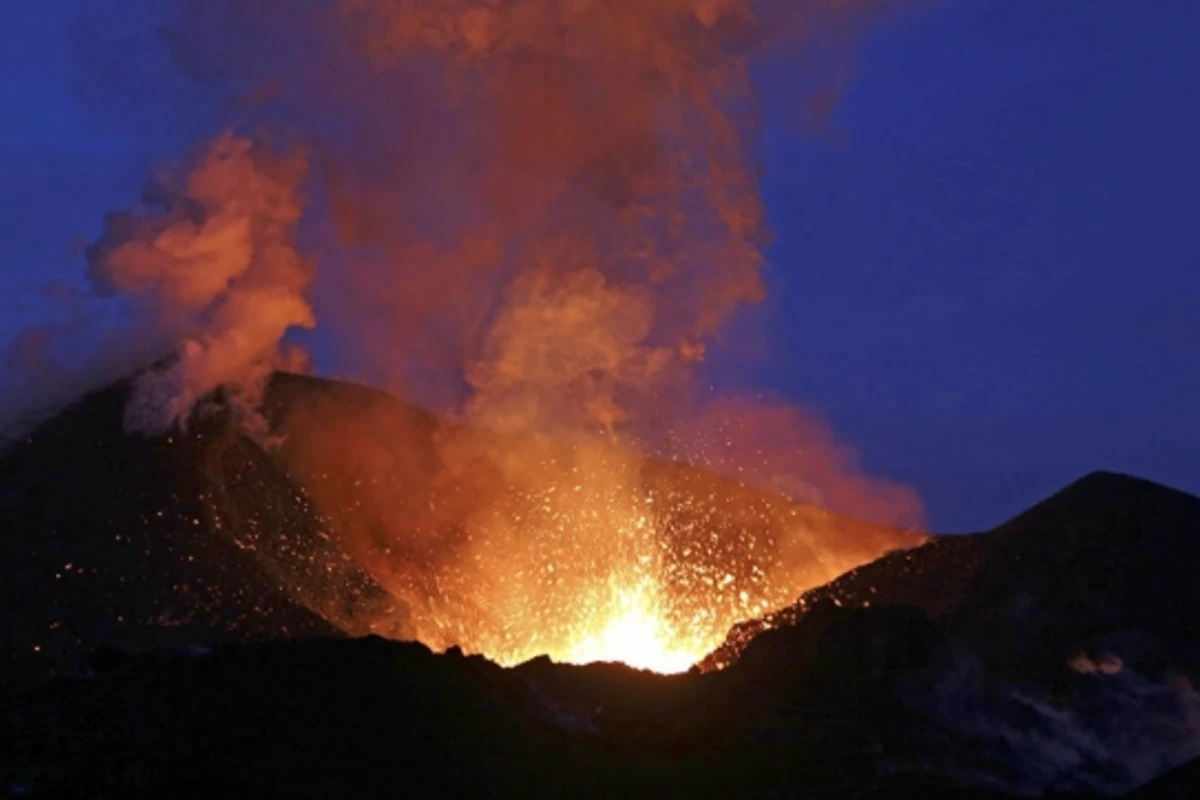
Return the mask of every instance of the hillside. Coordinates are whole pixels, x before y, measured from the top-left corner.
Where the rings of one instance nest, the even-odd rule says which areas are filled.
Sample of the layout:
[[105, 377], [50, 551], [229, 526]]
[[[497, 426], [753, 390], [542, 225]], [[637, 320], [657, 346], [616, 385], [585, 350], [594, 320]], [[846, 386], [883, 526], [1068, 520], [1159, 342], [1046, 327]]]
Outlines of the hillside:
[[1009, 671], [1054, 669], [1078, 652], [1104, 652], [1156, 673], [1170, 664], [1194, 676], [1200, 665], [1200, 644], [1194, 636], [1194, 620], [1200, 616], [1200, 593], [1196, 592], [1195, 573], [1200, 561], [1200, 499], [1134, 477], [1098, 472], [1085, 477], [995, 529], [974, 535], [937, 538], [916, 549], [892, 554], [804, 594], [796, 603], [764, 618], [738, 626], [706, 663], [711, 667], [730, 662], [758, 630], [796, 624], [812, 607], [827, 602], [851, 608], [902, 603], [920, 608], [951, 633]]

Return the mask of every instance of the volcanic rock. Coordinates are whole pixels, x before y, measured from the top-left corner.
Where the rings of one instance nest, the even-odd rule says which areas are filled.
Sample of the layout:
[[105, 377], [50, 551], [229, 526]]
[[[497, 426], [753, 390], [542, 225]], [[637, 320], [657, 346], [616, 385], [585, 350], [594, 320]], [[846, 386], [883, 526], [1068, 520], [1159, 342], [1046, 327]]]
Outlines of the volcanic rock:
[[1037, 673], [1042, 668], [1054, 669], [1079, 653], [1104, 653], [1121, 658], [1123, 663], [1156, 673], [1170, 665], [1195, 678], [1200, 662], [1200, 642], [1194, 634], [1200, 606], [1195, 577], [1200, 558], [1200, 499], [1147, 481], [1099, 471], [1085, 477], [992, 531], [971, 535], [937, 537], [919, 548], [893, 553], [803, 595], [794, 605], [734, 628], [725, 644], [705, 662], [708, 668], [731, 662], [760, 629], [793, 624], [823, 601], [851, 607], [901, 603], [923, 609], [947, 631], [1007, 670]]
[[[154, 652], [111, 660], [88, 677], [64, 678], [5, 696], [8, 712], [0, 718], [0, 783], [10, 794], [31, 797], [286, 797], [371, 796], [394, 793], [435, 797], [596, 796], [915, 797], [1109, 796], [1132, 784], [1126, 765], [1081, 735], [1090, 721], [1080, 703], [1060, 714], [1023, 697], [1013, 686], [980, 671], [917, 608], [823, 608], [790, 626], [765, 633], [752, 642], [739, 662], [720, 672], [663, 676], [613, 664], [567, 667], [542, 658], [508, 669], [456, 650], [437, 656], [423, 646], [370, 638], [218, 646], [208, 653]], [[1110, 699], [1126, 696], [1123, 686], [1092, 675], [1095, 691]]]
[[1112, 794], [1132, 787], [1200, 754], [1200, 698], [1193, 686], [1200, 663], [1194, 621], [1200, 613], [1200, 596], [1194, 576], [1200, 561], [1200, 499], [1140, 479], [1095, 472], [992, 531], [968, 536], [940, 537], [919, 548], [886, 556], [803, 595], [793, 606], [735, 627], [723, 646], [702, 662], [703, 669], [715, 669], [754, 657], [764, 638], [819, 623], [835, 609], [850, 611], [902, 606], [924, 611], [951, 644], [936, 681], [905, 685], [898, 695], [912, 717], [901, 740], [926, 742], [907, 763], [918, 773], [946, 774], [959, 785], [991, 786], [1025, 794], [1057, 789]]

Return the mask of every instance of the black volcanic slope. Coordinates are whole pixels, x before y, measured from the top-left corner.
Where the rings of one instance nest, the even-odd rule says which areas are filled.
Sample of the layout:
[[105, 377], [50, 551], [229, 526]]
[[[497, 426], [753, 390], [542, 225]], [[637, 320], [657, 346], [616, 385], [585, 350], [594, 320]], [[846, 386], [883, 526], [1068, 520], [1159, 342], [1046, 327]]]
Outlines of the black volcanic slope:
[[1100, 472], [1088, 475], [991, 532], [967, 536], [940, 537], [917, 549], [891, 554], [804, 595], [794, 605], [764, 619], [739, 626], [707, 663], [712, 666], [730, 662], [759, 629], [795, 624], [812, 607], [824, 601], [850, 607], [905, 603], [925, 610], [944, 630], [1010, 670], [1054, 669], [1072, 655], [1091, 650], [1119, 655], [1127, 663], [1155, 671], [1170, 665], [1194, 677], [1200, 667], [1200, 590], [1196, 587], [1200, 559], [1200, 499], [1136, 478]]
[[[271, 533], [292, 529], [308, 544], [319, 523], [302, 503], [292, 502], [296, 487], [257, 447], [217, 419], [195, 427], [188, 433], [157, 440], [126, 436], [120, 429], [126, 390], [115, 387], [84, 399], [12, 446], [0, 458], [0, 579], [5, 589], [0, 610], [0, 644], [14, 657], [51, 664], [105, 642], [130, 647], [263, 638], [267, 636], [333, 635], [337, 630], [291, 599], [244, 549], [253, 546], [276, 547]], [[221, 512], [237, 508], [239, 499], [255, 523], [233, 530]], [[278, 557], [306, 561], [306, 555], [278, 546]]]

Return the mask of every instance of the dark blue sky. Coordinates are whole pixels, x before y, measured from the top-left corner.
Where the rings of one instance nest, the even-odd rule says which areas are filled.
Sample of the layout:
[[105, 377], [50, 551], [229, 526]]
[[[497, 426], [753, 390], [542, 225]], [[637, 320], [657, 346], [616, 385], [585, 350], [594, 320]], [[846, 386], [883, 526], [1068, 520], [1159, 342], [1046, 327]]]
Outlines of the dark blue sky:
[[[1190, 0], [963, 0], [880, 28], [864, 49], [840, 107], [820, 134], [798, 137], [771, 92], [789, 76], [763, 75], [768, 102], [766, 197], [774, 229], [768, 353], [756, 367], [756, 382], [819, 407], [870, 468], [916, 485], [926, 502], [935, 530], [965, 530], [992, 525], [1088, 470], [1106, 468], [1132, 472], [1200, 493], [1200, 271], [1197, 266], [1200, 105], [1192, 98], [1200, 73], [1200, 5]], [[174, 72], [151, 36], [162, 2], [125, 0], [99, 7], [83, 0], [13, 4], [0, 31], [0, 210], [2, 338], [47, 315], [36, 288], [55, 278], [77, 280], [82, 271], [77, 246], [98, 232], [103, 211], [128, 204], [153, 166], [214, 129], [215, 99]]]

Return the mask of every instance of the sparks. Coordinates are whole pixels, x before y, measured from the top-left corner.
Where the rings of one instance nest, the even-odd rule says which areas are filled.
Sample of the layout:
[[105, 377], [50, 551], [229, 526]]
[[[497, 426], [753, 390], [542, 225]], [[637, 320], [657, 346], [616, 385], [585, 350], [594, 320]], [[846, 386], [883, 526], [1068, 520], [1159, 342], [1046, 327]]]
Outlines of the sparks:
[[572, 663], [621, 662], [636, 668], [665, 673], [679, 673], [687, 670], [708, 652], [708, 647], [697, 641], [687, 641], [672, 628], [663, 612], [655, 584], [646, 578], [629, 587], [614, 587], [612, 612], [600, 621], [599, 630], [593, 635], [589, 636], [572, 650], [566, 660]]

